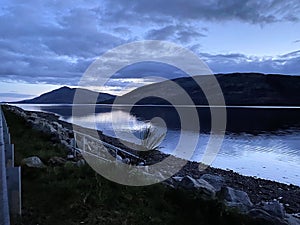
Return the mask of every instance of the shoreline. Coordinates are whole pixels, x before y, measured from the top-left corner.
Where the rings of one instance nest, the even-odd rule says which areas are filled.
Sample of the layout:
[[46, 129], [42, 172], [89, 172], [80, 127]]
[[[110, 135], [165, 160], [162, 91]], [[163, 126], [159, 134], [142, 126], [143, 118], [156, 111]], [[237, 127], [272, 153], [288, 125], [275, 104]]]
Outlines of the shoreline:
[[[239, 163], [237, 164], [233, 163], [232, 165], [227, 163], [220, 163], [220, 159], [215, 161], [219, 163], [212, 163], [211, 167], [218, 169], [225, 170], [232, 170], [243, 176], [255, 177], [276, 182], [285, 184], [290, 185], [300, 186], [298, 179], [298, 174], [295, 169], [285, 161], [286, 164], [277, 164], [277, 162], [274, 162], [271, 164], [266, 163], [265, 166], [263, 161], [256, 166], [261, 166], [265, 169], [255, 169], [253, 170], [250, 164], [245, 167]], [[62, 123], [71, 130], [73, 126], [71, 123], [70, 119], [64, 119], [65, 117], [58, 114], [54, 112], [39, 111], [32, 111], [36, 109], [27, 110], [25, 106], [25, 111], [29, 111], [33, 113], [36, 113], [45, 118]], [[287, 130], [281, 129], [274, 131], [270, 131], [270, 135], [276, 135], [286, 134], [291, 134], [296, 131], [296, 127], [291, 127]], [[110, 140], [114, 140], [114, 143], [117, 143], [117, 145], [121, 145], [116, 140], [114, 136], [110, 136], [109, 132], [107, 133], [101, 130], [98, 130], [100, 136], [106, 140], [106, 142], [110, 142]], [[233, 138], [237, 134], [243, 134], [241, 133], [237, 133], [226, 131], [225, 134], [225, 142], [227, 134], [230, 139], [233, 134]], [[289, 168], [285, 168], [285, 170], [290, 169], [291, 173], [289, 173], [287, 177], [285, 173], [280, 165], [289, 165]], [[256, 135], [260, 135], [269, 134], [269, 132], [264, 132], [254, 131], [249, 134], [256, 136]], [[173, 154], [166, 151], [164, 149], [160, 149], [162, 154]], [[204, 135], [209, 135], [209, 132], [203, 132]], [[126, 142], [126, 144], [132, 144], [124, 140], [121, 142]], [[280, 176], [276, 173], [279, 168]], [[14, 106], [23, 108], [23, 106], [13, 105]], [[81, 127], [87, 130], [91, 128]], [[83, 125], [76, 125], [77, 128]], [[83, 105], [91, 105], [89, 104], [80, 104]], [[93, 137], [98, 138], [98, 135]], [[272, 155], [273, 158], [277, 156]], [[226, 149], [230, 149], [230, 145], [229, 148], [227, 147]], [[194, 161], [198, 162], [197, 160]], [[68, 105], [71, 106], [71, 104]], [[284, 139], [281, 140], [284, 141]], [[273, 153], [276, 154], [276, 152]]]
[[[189, 176], [195, 179], [198, 179], [205, 174], [209, 174], [223, 177], [225, 181], [225, 185], [241, 190], [247, 193], [253, 204], [258, 204], [263, 201], [271, 201], [276, 199], [278, 202], [282, 203], [287, 213], [300, 213], [300, 187], [295, 185], [289, 185], [269, 180], [239, 174], [231, 170], [227, 170], [210, 167], [208, 167], [203, 171], [199, 171], [199, 163], [190, 161], [179, 171], [172, 177], [180, 177]], [[26, 111], [15, 106], [6, 106], [11, 110], [17, 112], [17, 114], [25, 116], [28, 118], [35, 114], [39, 117], [49, 121], [59, 123], [64, 129], [72, 130], [73, 125], [67, 122], [60, 120], [59, 116], [51, 113], [30, 111]], [[146, 160], [148, 163], [160, 161], [169, 155], [156, 151], [155, 152], [147, 156]], [[115, 138], [104, 135], [99, 130], [97, 134], [101, 135], [101, 139], [116, 146], [125, 147]], [[163, 182], [172, 185], [176, 185], [175, 179], [170, 178]], [[86, 132], [90, 132], [91, 129], [80, 127]]]

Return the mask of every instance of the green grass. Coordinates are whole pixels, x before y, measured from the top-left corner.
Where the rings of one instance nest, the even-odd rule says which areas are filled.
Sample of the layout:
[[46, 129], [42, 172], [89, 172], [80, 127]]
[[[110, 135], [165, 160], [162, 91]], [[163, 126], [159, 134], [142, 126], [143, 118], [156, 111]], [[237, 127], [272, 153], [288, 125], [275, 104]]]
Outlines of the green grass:
[[[224, 205], [217, 201], [203, 201], [196, 191], [175, 190], [160, 184], [153, 185], [145, 187], [132, 187], [120, 185], [105, 179], [97, 174], [87, 165], [79, 168], [68, 163], [66, 166], [58, 167], [48, 167], [44, 169], [22, 168], [22, 193], [23, 219], [16, 224], [28, 225], [35, 224], [50, 225], [97, 224], [101, 225], [110, 224], [134, 224], [138, 225], [177, 224], [195, 224], [199, 225], [204, 224], [216, 224], [223, 225], [228, 224], [232, 225], [237, 224], [259, 224], [253, 223], [246, 217], [224, 210]], [[22, 158], [35, 155], [40, 157], [45, 163], [52, 156], [65, 156], [66, 149], [59, 144], [52, 142], [50, 136], [31, 129], [31, 127], [21, 118], [10, 112], [5, 111], [5, 115], [11, 131], [12, 141], [15, 145], [16, 156], [16, 163], [19, 163]]]
[[65, 157], [67, 152], [66, 149], [63, 145], [54, 142], [50, 140], [52, 139], [51, 135], [40, 132], [32, 129], [30, 125], [22, 118], [8, 111], [5, 111], [5, 117], [7, 121], [11, 135], [11, 139], [16, 148], [15, 153], [15, 160], [16, 164], [20, 164], [20, 161], [24, 158], [36, 155], [40, 157], [42, 161], [47, 162], [53, 155], [58, 156]]

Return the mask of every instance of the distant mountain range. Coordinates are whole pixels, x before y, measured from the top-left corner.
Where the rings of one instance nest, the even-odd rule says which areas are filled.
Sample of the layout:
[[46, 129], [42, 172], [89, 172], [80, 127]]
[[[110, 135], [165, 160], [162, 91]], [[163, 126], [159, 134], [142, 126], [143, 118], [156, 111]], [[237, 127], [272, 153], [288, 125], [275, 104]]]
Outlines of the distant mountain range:
[[[300, 106], [300, 76], [280, 75], [253, 73], [234, 73], [230, 74], [219, 74], [215, 75], [222, 90], [226, 104], [227, 105], [253, 105], [280, 106], [284, 105], [289, 106]], [[172, 82], [164, 81], [165, 82], [156, 83], [138, 88], [122, 96], [119, 100], [124, 103], [136, 99], [140, 99], [140, 96], [155, 96], [159, 93], [175, 103], [184, 105], [187, 104], [179, 89], [173, 88]], [[179, 78], [172, 80], [187, 93], [195, 104], [200, 105], [207, 105], [208, 102], [202, 90], [197, 83], [201, 83], [203, 86], [210, 87], [214, 85], [209, 78], [209, 76], [200, 76]], [[170, 104], [170, 103], [162, 99], [154, 97], [149, 97], [141, 100], [136, 104], [151, 104], [160, 105]], [[211, 92], [212, 97], [220, 93]]]
[[[230, 74], [219, 74], [215, 75], [221, 88], [227, 105], [275, 105], [300, 106], [300, 76], [278, 75], [254, 73], [234, 73]], [[213, 85], [208, 76], [202, 76], [176, 78], [171, 81], [175, 82], [166, 81], [147, 85], [136, 89], [118, 98], [119, 101], [126, 104], [133, 100], [139, 99], [143, 96], [150, 96], [137, 102], [139, 104], [160, 104], [164, 105], [170, 103], [160, 98], [152, 97], [160, 93], [172, 102], [173, 100], [177, 104], [186, 104], [178, 88], [176, 88], [170, 83], [175, 83], [188, 94], [194, 103], [200, 105], [207, 105], [208, 103], [204, 93], [195, 81], [200, 82], [203, 86], [210, 87]], [[98, 103], [114, 103], [116, 96], [104, 93], [99, 93], [84, 89], [80, 89], [65, 87], [61, 88], [41, 95], [41, 96], [28, 100], [21, 101], [16, 103], [47, 104], [72, 104], [74, 97], [76, 91], [80, 92], [80, 97], [77, 103], [94, 103], [96, 98]], [[211, 95], [215, 95], [219, 93], [211, 93]]]
[[70, 88], [65, 86], [65, 87], [60, 88], [47, 93], [43, 94], [38, 97], [32, 99], [20, 101], [14, 103], [27, 104], [72, 104], [74, 100], [75, 92], [80, 93], [76, 99], [76, 103], [81, 104], [91, 104], [109, 100], [113, 101], [115, 97], [116, 96], [105, 93], [100, 93], [80, 88]]

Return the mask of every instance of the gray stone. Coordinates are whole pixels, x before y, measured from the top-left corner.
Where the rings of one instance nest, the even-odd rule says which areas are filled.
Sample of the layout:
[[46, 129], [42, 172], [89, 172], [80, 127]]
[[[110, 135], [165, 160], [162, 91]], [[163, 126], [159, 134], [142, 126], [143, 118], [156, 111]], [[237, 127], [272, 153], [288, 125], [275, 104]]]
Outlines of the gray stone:
[[288, 222], [285, 221], [280, 218], [276, 217], [275, 217], [271, 215], [265, 211], [261, 209], [251, 209], [247, 214], [251, 217], [255, 219], [258, 219], [264, 222], [268, 225], [288, 225]]
[[116, 155], [116, 160], [118, 161], [122, 161], [123, 159], [120, 155]]
[[214, 187], [209, 184], [209, 183], [202, 179], [199, 179], [197, 180], [189, 176], [184, 176], [186, 177], [183, 177], [178, 186], [183, 188], [186, 189], [196, 189], [201, 193], [203, 198], [208, 199], [210, 199], [215, 198], [215, 194], [216, 194]]
[[85, 165], [86, 163], [84, 159], [80, 159], [80, 160], [76, 162], [76, 166], [80, 167]]
[[67, 157], [67, 159], [74, 159], [76, 157], [72, 154], [68, 154]]
[[69, 146], [68, 142], [65, 140], [62, 140], [60, 141], [61, 143], [62, 144], [66, 146]]
[[294, 216], [296, 218], [300, 219], [300, 212], [296, 213], [293, 213], [292, 216]]
[[140, 166], [144, 166], [146, 164], [143, 162], [141, 162], [137, 165]]
[[226, 186], [225, 185], [225, 180], [222, 176], [207, 174], [205, 174], [200, 177], [200, 178], [206, 181], [215, 188], [216, 191], [220, 191], [222, 187]]
[[45, 166], [42, 161], [41, 161], [39, 157], [35, 156], [31, 157], [25, 158], [21, 161], [21, 165], [34, 168], [44, 168]]
[[176, 177], [172, 177], [172, 178], [174, 181], [178, 182], [182, 181], [183, 177], [175, 176]]
[[126, 158], [122, 159], [122, 162], [126, 164], [129, 164], [130, 163], [130, 159], [129, 158]]
[[247, 193], [243, 191], [234, 189], [230, 187], [223, 187], [219, 193], [218, 192], [218, 197], [223, 200], [224, 200], [226, 205], [229, 207], [237, 208], [238, 209], [242, 212], [246, 212], [250, 209], [251, 209], [253, 205]]
[[31, 113], [30, 117], [34, 118], [38, 118], [37, 114], [35, 113]]
[[198, 182], [196, 180], [189, 176], [184, 176], [186, 177], [183, 177], [179, 184], [179, 186], [185, 189], [194, 189], [198, 184]]
[[204, 198], [208, 199], [212, 199], [215, 198], [216, 194], [216, 192], [215, 188], [206, 181], [202, 179], [197, 179], [197, 184], [196, 188], [202, 192]]
[[57, 128], [63, 128], [62, 125], [57, 122], [52, 122], [53, 125]]
[[261, 202], [260, 205], [261, 208], [266, 211], [270, 214], [280, 218], [284, 218], [286, 213], [285, 212], [284, 206], [279, 202], [276, 200], [272, 201], [266, 202]]
[[300, 225], [300, 219], [296, 217], [295, 216], [290, 214], [286, 214], [286, 220], [289, 225]]

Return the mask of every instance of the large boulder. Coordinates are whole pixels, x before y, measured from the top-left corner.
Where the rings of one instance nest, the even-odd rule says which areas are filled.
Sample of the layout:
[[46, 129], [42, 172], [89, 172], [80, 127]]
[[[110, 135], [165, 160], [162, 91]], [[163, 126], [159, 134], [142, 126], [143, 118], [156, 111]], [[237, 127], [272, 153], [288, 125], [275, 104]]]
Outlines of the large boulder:
[[300, 225], [300, 219], [296, 217], [295, 216], [290, 214], [286, 214], [286, 218], [285, 219], [289, 225]]
[[21, 161], [21, 165], [33, 168], [45, 168], [45, 166], [42, 161], [41, 161], [39, 157], [35, 156], [31, 157], [25, 158]]
[[260, 203], [260, 207], [265, 211], [272, 215], [280, 218], [284, 218], [286, 213], [285, 212], [284, 206], [279, 202], [277, 200], [273, 200], [273, 201], [266, 202], [264, 201]]
[[197, 184], [196, 189], [200, 191], [201, 191], [202, 197], [206, 199], [211, 199], [215, 198], [216, 194], [216, 189], [210, 184], [206, 181], [202, 179], [197, 179]]
[[216, 191], [220, 191], [222, 187], [226, 186], [225, 185], [225, 180], [222, 176], [207, 174], [205, 174], [200, 177], [200, 178], [206, 181], [215, 188]]
[[196, 189], [201, 193], [203, 198], [207, 199], [211, 199], [215, 197], [216, 192], [214, 187], [209, 184], [209, 183], [202, 179], [197, 179], [197, 180], [189, 176], [186, 176], [182, 178], [178, 185], [178, 187], [185, 189]]
[[246, 212], [253, 207], [253, 205], [247, 193], [243, 191], [234, 189], [230, 187], [223, 187], [219, 193], [218, 192], [218, 196], [222, 201], [223, 199], [225, 203], [228, 207], [235, 208], [236, 208], [242, 212]]
[[261, 209], [254, 208], [256, 209], [251, 209], [247, 214], [252, 218], [257, 219], [263, 222], [268, 225], [288, 225], [289, 223], [281, 218], [276, 217], [271, 215], [267, 212]]
[[180, 187], [184, 189], [195, 189], [197, 187], [198, 183], [199, 182], [195, 181], [197, 180], [189, 176], [184, 176], [186, 177], [183, 177], [178, 185]]

